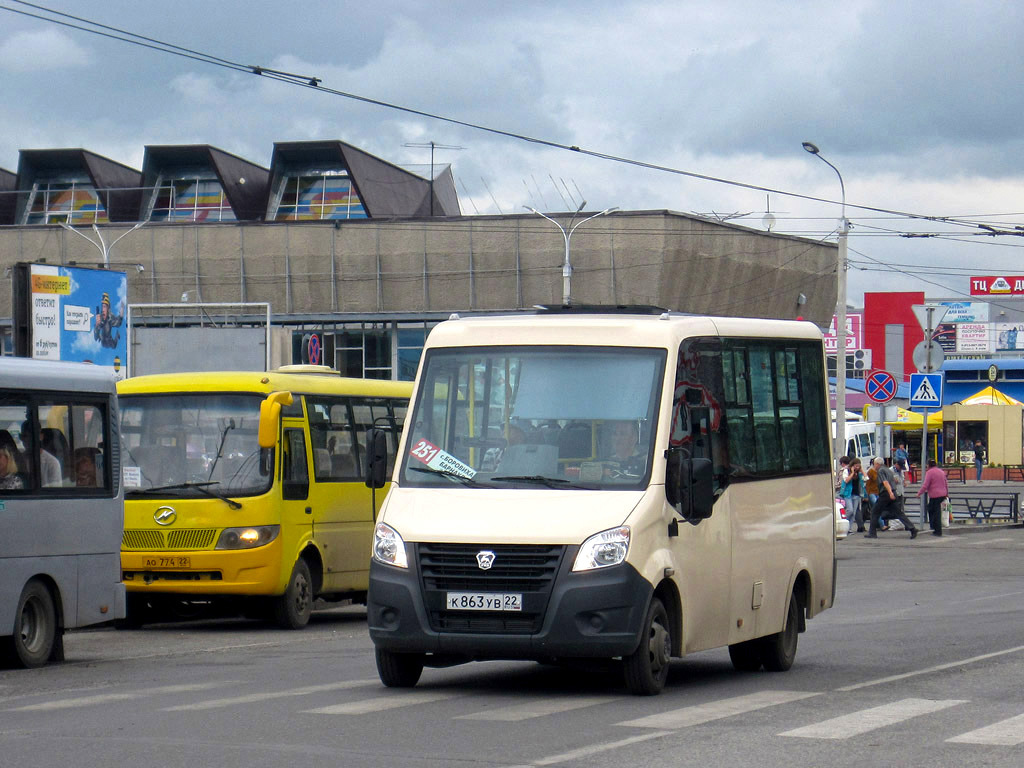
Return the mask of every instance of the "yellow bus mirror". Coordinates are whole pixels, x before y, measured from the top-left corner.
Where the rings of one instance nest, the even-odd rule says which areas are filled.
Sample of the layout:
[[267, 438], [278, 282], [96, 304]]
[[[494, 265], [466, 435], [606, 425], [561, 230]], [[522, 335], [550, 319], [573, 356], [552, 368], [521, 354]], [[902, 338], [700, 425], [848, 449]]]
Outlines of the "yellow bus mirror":
[[281, 407], [283, 405], [291, 405], [293, 401], [292, 393], [285, 391], [279, 391], [270, 394], [261, 402], [258, 432], [258, 443], [261, 448], [271, 448], [275, 446], [277, 441]]

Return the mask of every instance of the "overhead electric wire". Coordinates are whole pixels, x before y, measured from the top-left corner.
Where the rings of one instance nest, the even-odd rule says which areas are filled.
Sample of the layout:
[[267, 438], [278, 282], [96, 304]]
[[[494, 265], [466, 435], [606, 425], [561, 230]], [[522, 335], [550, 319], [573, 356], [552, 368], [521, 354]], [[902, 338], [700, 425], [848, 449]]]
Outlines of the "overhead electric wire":
[[[98, 28], [94, 29], [0, 4], [0, 9], [119, 41], [209, 64], [331, 94], [365, 103], [504, 137], [627, 165], [750, 190], [775, 194], [815, 202], [837, 205], [838, 201], [744, 182], [737, 181], [583, 148], [573, 144], [567, 144], [442, 115], [324, 86], [321, 78], [294, 74], [255, 65], [248, 65], [167, 42], [21, 0], [11, 0], [15, 3]], [[976, 227], [978, 223], [945, 216], [921, 214], [846, 202], [845, 207], [914, 219], [941, 222], [957, 226]]]

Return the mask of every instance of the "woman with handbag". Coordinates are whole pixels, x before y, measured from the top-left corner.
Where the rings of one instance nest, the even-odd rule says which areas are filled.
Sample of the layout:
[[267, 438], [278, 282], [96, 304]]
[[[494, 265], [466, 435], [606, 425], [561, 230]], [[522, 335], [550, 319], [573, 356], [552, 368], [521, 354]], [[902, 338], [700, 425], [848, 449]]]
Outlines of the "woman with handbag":
[[942, 536], [942, 521], [941, 516], [942, 504], [948, 497], [948, 485], [945, 472], [937, 466], [936, 460], [928, 460], [928, 467], [917, 495], [918, 497], [927, 492], [928, 514], [933, 536]]

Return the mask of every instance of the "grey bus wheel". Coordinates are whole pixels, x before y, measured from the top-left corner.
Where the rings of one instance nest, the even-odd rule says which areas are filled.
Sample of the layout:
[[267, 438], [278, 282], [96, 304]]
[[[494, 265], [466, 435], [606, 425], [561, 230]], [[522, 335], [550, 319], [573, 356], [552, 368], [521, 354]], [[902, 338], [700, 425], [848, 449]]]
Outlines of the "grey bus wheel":
[[11, 655], [16, 664], [26, 668], [33, 668], [45, 665], [49, 660], [53, 652], [57, 634], [57, 620], [53, 598], [48, 588], [40, 581], [32, 580], [24, 588], [19, 599], [15, 616], [14, 632], [9, 640]]
[[274, 601], [274, 615], [276, 623], [283, 628], [290, 629], [299, 629], [304, 627], [308, 624], [312, 610], [313, 592], [311, 575], [307, 563], [301, 557], [295, 564], [285, 592]]

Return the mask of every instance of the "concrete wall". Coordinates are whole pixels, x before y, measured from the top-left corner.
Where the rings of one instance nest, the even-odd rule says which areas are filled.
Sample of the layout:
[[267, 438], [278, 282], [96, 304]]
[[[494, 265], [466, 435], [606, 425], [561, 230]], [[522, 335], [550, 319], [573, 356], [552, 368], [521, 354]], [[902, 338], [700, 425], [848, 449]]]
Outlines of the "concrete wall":
[[[565, 241], [555, 225], [535, 215], [517, 216], [478, 216], [425, 220], [276, 223], [150, 224], [124, 237], [110, 251], [111, 266], [128, 272], [130, 302], [178, 302], [186, 290], [192, 302], [270, 301], [274, 315], [322, 313], [434, 312], [527, 308], [537, 304], [561, 304]], [[687, 312], [790, 319], [799, 315], [827, 327], [836, 305], [836, 246], [663, 211], [614, 213], [583, 224], [570, 238], [573, 304], [652, 304]], [[0, 227], [0, 268], [21, 261], [93, 266], [102, 261], [101, 252], [79, 236], [57, 227]], [[10, 276], [0, 291], [0, 318], [11, 317]], [[129, 228], [116, 225], [102, 227], [108, 244]], [[570, 217], [557, 215], [564, 227]], [[802, 292], [808, 303], [796, 304]]]

